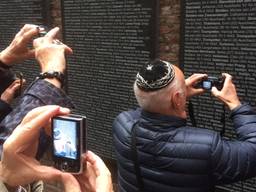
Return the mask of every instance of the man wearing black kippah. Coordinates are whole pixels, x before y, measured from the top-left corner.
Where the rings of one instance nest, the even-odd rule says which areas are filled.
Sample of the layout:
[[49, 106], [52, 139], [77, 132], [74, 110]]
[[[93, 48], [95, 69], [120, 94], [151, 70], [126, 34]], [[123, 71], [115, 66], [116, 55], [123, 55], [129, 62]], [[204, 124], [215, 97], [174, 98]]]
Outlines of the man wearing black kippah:
[[237, 95], [235, 86], [232, 82], [232, 78], [229, 74], [223, 73], [224, 79], [223, 89], [219, 90], [215, 87], [212, 87], [211, 91], [214, 96], [226, 105], [231, 111], [231, 118], [234, 124], [234, 128], [238, 135], [237, 141], [228, 141], [222, 138], [217, 132], [206, 129], [202, 129], [186, 126], [186, 102], [190, 97], [203, 94], [204, 90], [195, 86], [199, 82], [208, 75], [202, 74], [195, 74], [185, 80], [182, 71], [177, 67], [165, 61], [155, 60], [143, 67], [137, 75], [134, 85], [134, 90], [136, 98], [140, 107], [137, 109], [124, 112], [118, 115], [113, 124], [114, 144], [118, 162], [118, 180], [120, 192], [134, 192], [138, 191], [151, 192], [201, 192], [214, 191], [215, 184], [227, 184], [256, 176], [256, 112], [249, 104], [241, 104]]

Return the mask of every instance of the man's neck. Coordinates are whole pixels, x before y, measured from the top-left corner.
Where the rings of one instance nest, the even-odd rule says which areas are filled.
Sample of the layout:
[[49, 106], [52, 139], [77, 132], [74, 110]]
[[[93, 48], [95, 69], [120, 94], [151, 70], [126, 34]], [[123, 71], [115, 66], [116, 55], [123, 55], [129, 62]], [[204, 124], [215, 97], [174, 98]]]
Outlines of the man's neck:
[[166, 111], [156, 112], [163, 115], [172, 116], [178, 117], [184, 119], [186, 119], [187, 118], [186, 111], [172, 111], [168, 110], [170, 111]]

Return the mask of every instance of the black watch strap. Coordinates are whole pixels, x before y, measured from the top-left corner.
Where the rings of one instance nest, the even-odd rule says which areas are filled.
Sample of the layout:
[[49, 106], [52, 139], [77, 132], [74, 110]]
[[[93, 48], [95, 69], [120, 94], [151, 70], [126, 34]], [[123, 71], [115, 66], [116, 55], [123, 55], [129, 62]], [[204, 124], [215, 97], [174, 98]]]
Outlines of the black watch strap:
[[65, 80], [65, 76], [62, 72], [56, 71], [46, 71], [48, 72], [43, 72], [39, 74], [38, 78], [41, 79], [49, 78], [50, 79], [55, 78], [60, 81], [61, 85], [62, 88], [64, 85]]

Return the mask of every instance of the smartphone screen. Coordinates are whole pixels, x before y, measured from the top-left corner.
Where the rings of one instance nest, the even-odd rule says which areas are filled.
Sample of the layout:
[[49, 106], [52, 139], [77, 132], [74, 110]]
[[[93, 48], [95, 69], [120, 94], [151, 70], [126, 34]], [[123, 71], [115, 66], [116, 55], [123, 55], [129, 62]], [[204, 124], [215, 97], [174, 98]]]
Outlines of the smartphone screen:
[[83, 169], [83, 162], [81, 157], [82, 153], [86, 151], [86, 119], [84, 116], [72, 115], [67, 116], [57, 116], [52, 118], [52, 144], [53, 148], [52, 150], [54, 165], [57, 169], [74, 174], [80, 174]]
[[55, 119], [53, 123], [54, 130], [53, 131], [53, 137], [54, 151], [54, 155], [60, 157], [72, 159], [77, 159], [78, 151], [77, 146], [79, 145], [78, 143], [77, 122], [73, 121], [62, 120], [60, 119]]

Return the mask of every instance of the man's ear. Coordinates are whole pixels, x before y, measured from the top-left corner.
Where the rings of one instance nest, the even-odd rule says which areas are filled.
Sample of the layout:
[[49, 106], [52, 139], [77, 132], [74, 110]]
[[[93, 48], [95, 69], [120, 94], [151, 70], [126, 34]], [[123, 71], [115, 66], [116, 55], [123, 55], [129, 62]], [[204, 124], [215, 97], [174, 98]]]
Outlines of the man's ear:
[[182, 106], [183, 100], [182, 94], [179, 92], [177, 91], [171, 95], [171, 101], [170, 101], [172, 106], [174, 110], [180, 110]]

